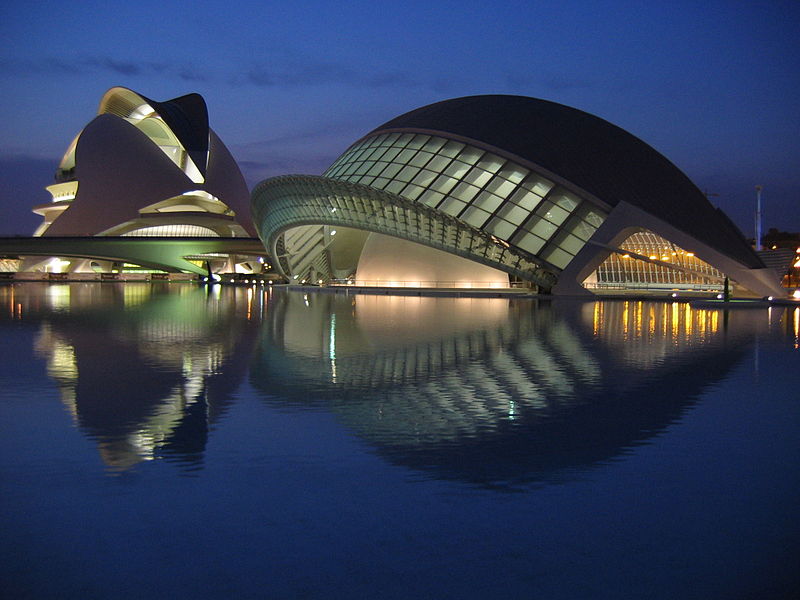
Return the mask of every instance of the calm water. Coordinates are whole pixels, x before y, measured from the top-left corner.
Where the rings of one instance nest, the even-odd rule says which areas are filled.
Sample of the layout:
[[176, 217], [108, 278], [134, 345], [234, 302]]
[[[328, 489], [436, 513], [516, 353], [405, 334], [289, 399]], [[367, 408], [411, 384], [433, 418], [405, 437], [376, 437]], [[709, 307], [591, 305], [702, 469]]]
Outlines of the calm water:
[[694, 310], [677, 303], [405, 298], [223, 288], [210, 291], [182, 284], [23, 284], [0, 286], [0, 386], [1, 584], [10, 598], [791, 598], [798, 592], [800, 465], [800, 307], [723, 312]]

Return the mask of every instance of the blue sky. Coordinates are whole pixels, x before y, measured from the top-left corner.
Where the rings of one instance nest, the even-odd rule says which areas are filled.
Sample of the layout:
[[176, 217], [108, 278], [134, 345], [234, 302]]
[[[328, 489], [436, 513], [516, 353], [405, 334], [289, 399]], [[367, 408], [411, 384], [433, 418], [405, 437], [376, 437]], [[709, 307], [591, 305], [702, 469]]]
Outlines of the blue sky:
[[120, 84], [159, 101], [196, 91], [206, 98], [212, 126], [238, 160], [250, 187], [265, 177], [288, 173], [320, 173], [355, 139], [397, 114], [446, 98], [485, 93], [520, 94], [552, 100], [593, 113], [631, 131], [668, 157], [733, 218], [746, 234], [751, 236], [756, 184], [764, 185], [764, 226], [800, 231], [800, 3], [792, 1], [627, 2], [623, 1], [499, 2], [157, 2], [142, 0], [136, 3], [82, 2], [4, 3], [0, 11], [0, 107], [3, 117], [0, 133], [0, 234], [30, 234], [40, 220], [29, 208], [50, 198], [44, 189], [70, 140], [93, 117], [103, 92]]

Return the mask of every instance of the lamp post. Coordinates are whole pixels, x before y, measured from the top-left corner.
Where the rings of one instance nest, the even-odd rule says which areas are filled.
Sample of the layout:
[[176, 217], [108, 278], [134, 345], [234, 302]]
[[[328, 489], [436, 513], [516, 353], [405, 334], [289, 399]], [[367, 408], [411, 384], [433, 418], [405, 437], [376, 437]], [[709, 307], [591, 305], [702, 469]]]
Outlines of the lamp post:
[[764, 186], [756, 185], [755, 189], [757, 193], [757, 198], [755, 218], [755, 247], [757, 251], [762, 251], [761, 236], [761, 193]]

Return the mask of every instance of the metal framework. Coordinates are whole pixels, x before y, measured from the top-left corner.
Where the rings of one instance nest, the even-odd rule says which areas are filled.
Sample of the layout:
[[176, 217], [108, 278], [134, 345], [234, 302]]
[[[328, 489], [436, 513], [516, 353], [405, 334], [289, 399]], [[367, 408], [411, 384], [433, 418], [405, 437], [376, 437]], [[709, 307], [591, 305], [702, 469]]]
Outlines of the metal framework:
[[[319, 176], [288, 175], [269, 179], [258, 185], [252, 194], [254, 219], [267, 248], [286, 275], [291, 276], [287, 255], [281, 236], [288, 230], [305, 225], [334, 225], [389, 235], [455, 254], [511, 274], [549, 291], [556, 282], [556, 273], [544, 266], [536, 257], [450, 215], [398, 195], [367, 186]], [[318, 243], [316, 252], [324, 252], [324, 246]]]

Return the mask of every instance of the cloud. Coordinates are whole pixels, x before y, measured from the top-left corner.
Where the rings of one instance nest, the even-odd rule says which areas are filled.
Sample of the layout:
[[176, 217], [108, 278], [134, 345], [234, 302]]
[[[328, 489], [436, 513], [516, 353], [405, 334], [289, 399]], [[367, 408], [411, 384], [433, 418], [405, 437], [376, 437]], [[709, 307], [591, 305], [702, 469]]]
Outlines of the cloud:
[[261, 88], [295, 88], [330, 85], [341, 85], [370, 90], [392, 88], [420, 87], [440, 91], [443, 86], [451, 87], [440, 80], [428, 81], [413, 76], [408, 72], [396, 69], [378, 70], [351, 66], [342, 63], [297, 57], [284, 57], [242, 65], [230, 66], [227, 75], [199, 69], [190, 64], [158, 62], [108, 56], [84, 56], [71, 59], [56, 57], [0, 59], [0, 74], [19, 76], [46, 75], [67, 75], [71, 76], [101, 73], [109, 73], [127, 78], [157, 76], [191, 82], [201, 82], [224, 81], [233, 86], [253, 86]]
[[325, 62], [305, 61], [301, 62], [293, 61], [281, 61], [280, 64], [268, 63], [261, 63], [254, 65], [241, 74], [236, 75], [229, 81], [236, 86], [246, 84], [261, 87], [296, 87], [333, 84], [338, 84], [375, 89], [379, 88], [409, 86], [419, 83], [407, 73], [401, 71], [371, 72], [364, 71], [340, 64]]
[[206, 73], [201, 72], [189, 65], [176, 65], [147, 61], [126, 60], [109, 57], [89, 56], [69, 60], [55, 57], [47, 57], [36, 59], [0, 59], [0, 72], [18, 76], [25, 75], [75, 75], [106, 72], [128, 77], [155, 76], [176, 77], [186, 81], [207, 81], [208, 77]]

